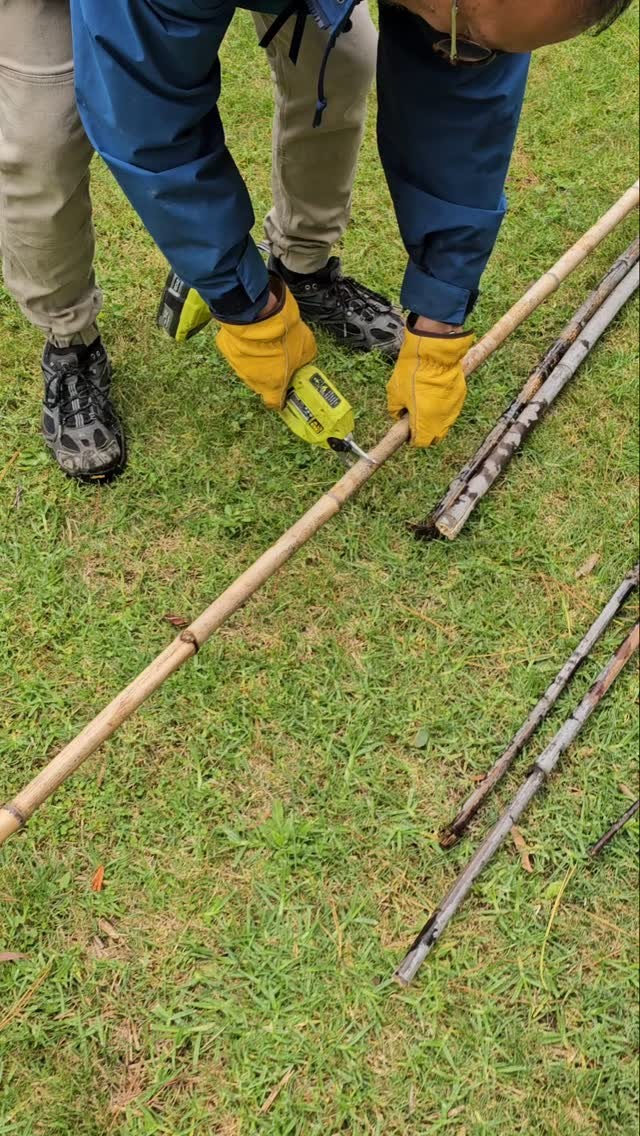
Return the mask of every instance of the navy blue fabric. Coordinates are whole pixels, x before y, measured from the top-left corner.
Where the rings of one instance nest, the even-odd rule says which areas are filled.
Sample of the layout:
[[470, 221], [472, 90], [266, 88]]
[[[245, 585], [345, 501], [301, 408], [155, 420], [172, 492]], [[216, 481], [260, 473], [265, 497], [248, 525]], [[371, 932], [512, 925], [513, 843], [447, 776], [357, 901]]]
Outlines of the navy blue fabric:
[[432, 318], [461, 325], [476, 301], [480, 279], [495, 242], [506, 208], [504, 186], [524, 96], [530, 56], [500, 54], [483, 66], [454, 66], [433, 51], [434, 42], [442, 38], [419, 17], [401, 7], [382, 2], [380, 6], [380, 30], [377, 77], [379, 150], [403, 239], [410, 258], [401, 293], [403, 307]]
[[[88, 134], [176, 273], [198, 290], [218, 316], [251, 323], [266, 302], [269, 284], [263, 260], [249, 235], [255, 218], [247, 190], [227, 147], [217, 105], [220, 88], [218, 50], [237, 5], [233, 0], [129, 0], [125, 3], [106, 3], [102, 0], [71, 0], [78, 105]], [[380, 153], [409, 259], [402, 295], [404, 305], [417, 313], [452, 322], [461, 322], [472, 306], [504, 212], [503, 189], [526, 81], [528, 57], [502, 56], [482, 68], [454, 68], [432, 52], [432, 32], [422, 20], [402, 8], [381, 5], [378, 81]], [[308, 0], [316, 18], [325, 18], [328, 39], [353, 7], [349, 0]], [[273, 12], [286, 8], [288, 0], [243, 0], [242, 7]]]

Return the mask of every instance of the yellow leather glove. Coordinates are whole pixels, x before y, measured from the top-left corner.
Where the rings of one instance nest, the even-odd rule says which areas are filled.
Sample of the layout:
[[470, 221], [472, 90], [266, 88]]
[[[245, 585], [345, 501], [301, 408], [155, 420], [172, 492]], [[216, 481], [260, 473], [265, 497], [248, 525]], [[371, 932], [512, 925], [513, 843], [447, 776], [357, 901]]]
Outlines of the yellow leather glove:
[[442, 440], [459, 415], [465, 400], [467, 387], [461, 361], [474, 342], [474, 334], [464, 332], [448, 336], [438, 336], [428, 333], [415, 332], [408, 325], [405, 330], [403, 343], [391, 378], [387, 386], [389, 412], [394, 417], [400, 417], [405, 410], [409, 413], [412, 446], [429, 446]]
[[282, 280], [271, 276], [271, 289], [279, 300], [277, 308], [267, 316], [247, 325], [223, 323], [216, 339], [217, 346], [235, 372], [246, 385], [261, 396], [266, 406], [271, 409], [282, 409], [290, 381], [295, 371], [314, 360], [317, 350], [313, 332], [301, 321], [298, 304]]

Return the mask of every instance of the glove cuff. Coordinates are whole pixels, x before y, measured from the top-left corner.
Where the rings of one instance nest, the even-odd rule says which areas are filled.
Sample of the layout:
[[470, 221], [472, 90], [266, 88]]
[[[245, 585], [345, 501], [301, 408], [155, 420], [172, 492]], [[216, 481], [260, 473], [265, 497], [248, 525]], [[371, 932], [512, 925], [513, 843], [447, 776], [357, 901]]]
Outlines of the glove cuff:
[[281, 313], [285, 305], [286, 297], [286, 286], [283, 280], [274, 273], [269, 273], [269, 292], [275, 295], [277, 301], [276, 306], [271, 309], [267, 314], [259, 316], [253, 323], [256, 324], [264, 322]]
[[417, 329], [415, 325], [419, 316], [413, 312], [407, 317], [406, 324], [406, 328], [409, 333], [420, 338], [454, 340], [475, 334], [463, 328], [459, 331], [442, 333], [443, 332], [429, 332]]

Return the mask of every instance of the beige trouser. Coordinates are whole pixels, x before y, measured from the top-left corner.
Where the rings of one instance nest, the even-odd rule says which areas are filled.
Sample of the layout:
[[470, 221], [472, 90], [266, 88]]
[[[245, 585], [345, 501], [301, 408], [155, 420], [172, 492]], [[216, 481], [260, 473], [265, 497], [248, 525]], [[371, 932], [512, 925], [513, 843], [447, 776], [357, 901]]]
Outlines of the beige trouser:
[[[92, 151], [77, 114], [74, 95], [68, 0], [0, 0], [0, 239], [5, 284], [31, 322], [42, 329], [57, 346], [94, 340], [101, 296], [93, 271], [94, 238], [89, 189], [89, 167]], [[330, 60], [327, 75], [329, 101], [321, 129], [312, 130], [317, 77], [327, 36], [308, 18], [297, 67], [288, 60], [291, 23], [277, 35], [267, 51], [277, 92], [273, 137], [273, 206], [265, 222], [266, 240], [292, 271], [309, 272], [323, 266], [348, 222], [352, 184], [366, 114], [366, 100], [375, 69], [376, 34], [365, 2], [355, 9], [352, 31], [340, 38]], [[270, 26], [271, 17], [254, 16], [260, 36]]]

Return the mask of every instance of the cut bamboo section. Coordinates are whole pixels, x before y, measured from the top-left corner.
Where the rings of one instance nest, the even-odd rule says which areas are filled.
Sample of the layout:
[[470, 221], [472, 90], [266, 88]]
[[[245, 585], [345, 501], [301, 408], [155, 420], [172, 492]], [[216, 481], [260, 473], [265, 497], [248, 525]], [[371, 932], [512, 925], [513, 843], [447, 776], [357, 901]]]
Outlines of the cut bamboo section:
[[535, 395], [590, 320], [639, 258], [640, 240], [636, 238], [622, 256], [618, 258], [577, 311], [531, 374], [522, 388], [501, 416], [473, 455], [458, 473], [426, 520], [411, 527], [417, 538], [430, 538], [440, 535], [439, 520], [454, 504], [466, 489], [472, 477], [479, 473], [485, 463], [508, 429], [516, 420], [526, 405]]
[[530, 713], [507, 747], [488, 772], [483, 780], [464, 802], [457, 814], [440, 835], [441, 847], [450, 848], [457, 842], [477, 813], [486, 798], [498, 784], [547, 716], [579, 668], [616, 617], [627, 600], [638, 586], [640, 565], [636, 564], [624, 579]]
[[[376, 464], [361, 459], [290, 528], [125, 688], [9, 802], [0, 808], [0, 844], [25, 824], [35, 811], [106, 740], [119, 728], [164, 681], [190, 659], [216, 630], [240, 607], [366, 483], [409, 438], [409, 419], [405, 417], [396, 423], [370, 452]], [[466, 374], [470, 375], [500, 346], [614, 228], [638, 204], [640, 183], [636, 182], [594, 226], [540, 278], [469, 352], [462, 363]]]
[[547, 781], [562, 755], [573, 742], [625, 666], [638, 650], [639, 626], [638, 622], [603, 669], [597, 679], [571, 715], [561, 727], [535, 763], [531, 772], [497, 822], [484, 839], [437, 909], [422, 929], [394, 974], [400, 985], [406, 986], [413, 980], [424, 961], [471, 890], [476, 880], [493, 857], [531, 801]]
[[637, 263], [608, 297], [582, 331], [578, 340], [567, 351], [537, 392], [524, 406], [518, 417], [507, 429], [494, 448], [454, 502], [438, 517], [437, 530], [450, 541], [456, 538], [472, 513], [510, 463], [514, 455], [585, 360], [626, 302], [638, 289], [640, 270]]

